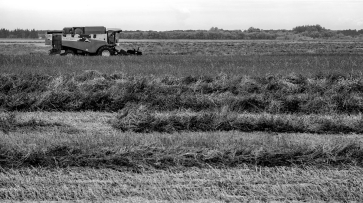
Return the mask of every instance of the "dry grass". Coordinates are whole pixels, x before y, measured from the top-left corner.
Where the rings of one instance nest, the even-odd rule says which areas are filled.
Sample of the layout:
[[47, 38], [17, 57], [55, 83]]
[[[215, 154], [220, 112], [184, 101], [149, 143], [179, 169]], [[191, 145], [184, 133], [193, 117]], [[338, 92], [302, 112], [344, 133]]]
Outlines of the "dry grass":
[[292, 167], [275, 167], [271, 168], [251, 167], [244, 166], [236, 169], [196, 169], [185, 171], [156, 171], [145, 173], [133, 173], [123, 172], [107, 169], [71, 168], [54, 169], [36, 168], [2, 170], [0, 174], [0, 196], [0, 200], [35, 201], [45, 201], [75, 200], [83, 202], [91, 201], [96, 202], [112, 201], [127, 202], [250, 202], [254, 200], [261, 202], [275, 201], [316, 202], [346, 202], [355, 201], [359, 202], [363, 200], [363, 194], [360, 188], [363, 183], [362, 176], [363, 172], [362, 168], [350, 167], [343, 169], [321, 169], [313, 167], [300, 168]]
[[[363, 54], [363, 43], [359, 41], [295, 41], [263, 40], [120, 40], [121, 46], [118, 47], [126, 50], [140, 47], [143, 54], [150, 55], [181, 55], [196, 56], [194, 55], [205, 56], [238, 55], [238, 56], [251, 55], [269, 55], [314, 54]], [[44, 46], [44, 40], [20, 40], [22, 39], [8, 40], [0, 39], [0, 54], [15, 55], [19, 54], [24, 55], [31, 53], [36, 53], [47, 54], [50, 46]]]
[[307, 115], [285, 114], [269, 114], [265, 113], [255, 114], [247, 114], [249, 113], [240, 114], [226, 110], [226, 111], [199, 112], [185, 111], [161, 112], [154, 112], [149, 110], [137, 109], [126, 109], [118, 114], [115, 119], [111, 121], [112, 126], [123, 131], [144, 132], [152, 133], [153, 132], [166, 132], [170, 133], [175, 132], [190, 131], [194, 132], [227, 131], [235, 130], [245, 132], [262, 131], [284, 133], [288, 132], [303, 133], [363, 133], [363, 119], [361, 114], [355, 116], [338, 114], [332, 115]]
[[13, 131], [25, 131], [39, 130], [37, 131], [44, 129], [58, 127], [64, 128], [68, 128], [70, 127], [62, 123], [56, 122], [48, 122], [41, 119], [32, 118], [25, 121], [20, 121], [20, 120], [16, 118], [16, 114], [13, 112], [9, 112], [3, 111], [5, 112], [0, 112], [0, 132], [7, 134], [8, 134]]
[[245, 56], [258, 55], [279, 55], [302, 54], [333, 54], [337, 53], [344, 54], [350, 53], [361, 54], [363, 53], [362, 47], [363, 43], [358, 41], [354, 42], [330, 41], [312, 41], [308, 42], [304, 41], [290, 41], [268, 40], [120, 40], [121, 46], [125, 49], [140, 47], [144, 54], [149, 55], [184, 55], [193, 56], [198, 55], [203, 56], [207, 55], [210, 56], [233, 55]]
[[15, 123], [29, 123], [32, 119], [48, 123], [58, 123], [63, 125], [43, 128], [16, 128], [7, 134], [0, 134], [0, 201], [78, 200], [84, 202], [95, 201], [146, 202], [218, 202], [259, 200], [263, 202], [275, 200], [284, 201], [362, 201], [363, 195], [359, 189], [362, 182], [361, 155], [362, 147], [362, 136], [355, 134], [341, 135], [321, 134], [276, 134], [265, 132], [243, 133], [234, 131], [199, 133], [186, 132], [169, 134], [157, 133], [148, 134], [127, 132], [122, 133], [112, 128], [107, 122], [117, 115], [113, 113], [91, 112], [15, 112]]
[[228, 75], [223, 73], [213, 77], [207, 76], [189, 76], [180, 78], [171, 76], [158, 77], [154, 76], [129, 76], [123, 73], [106, 74], [92, 70], [77, 74], [67, 74], [56, 76], [52, 76], [44, 74], [6, 74], [0, 75], [0, 107], [10, 111], [17, 110], [27, 111], [32, 110], [81, 111], [85, 110], [104, 111], [118, 111], [129, 105], [146, 105], [155, 110], [164, 111], [170, 111], [182, 109], [188, 109], [194, 111], [208, 111], [220, 109], [227, 105], [231, 112], [243, 113], [247, 112], [280, 114], [284, 113], [323, 114], [358, 114], [363, 112], [363, 75], [338, 73], [326, 74], [317, 74], [311, 77], [295, 74], [291, 74], [286, 76], [274, 75], [261, 76], [257, 77]]
[[146, 55], [139, 57], [134, 56], [124, 57], [81, 57], [68, 57], [50, 56], [37, 54], [27, 55], [0, 55], [0, 71], [3, 73], [11, 73], [15, 74], [26, 73], [31, 73], [55, 75], [73, 73], [78, 74], [91, 69], [101, 71], [102, 73], [111, 74], [117, 72], [122, 72], [130, 76], [141, 75], [152, 75], [160, 77], [167, 75], [172, 75], [176, 77], [199, 76], [209, 76], [213, 77], [222, 72], [231, 75], [241, 76], [245, 75], [254, 76], [264, 76], [268, 74], [279, 75], [277, 74], [286, 75], [290, 73], [302, 74], [306, 76], [314, 75], [319, 72], [327, 73], [338, 72], [342, 72], [361, 73], [362, 64], [362, 54], [347, 54], [334, 53], [330, 54], [274, 55], [254, 55], [248, 56], [232, 55], [228, 56], [222, 55], [213, 56], [199, 55]]
[[[0, 113], [0, 201], [80, 200], [84, 202], [95, 201], [144, 202], [246, 202], [254, 200], [265, 201], [363, 201], [362, 186], [363, 147], [361, 135], [351, 132], [361, 132], [362, 92], [362, 57], [355, 47], [360, 44], [317, 44], [310, 45], [298, 43], [275, 44], [251, 42], [246, 49], [239, 49], [246, 44], [227, 43], [210, 45], [210, 47], [222, 45], [226, 48], [199, 50], [196, 56], [192, 50], [183, 51], [183, 47], [200, 47], [187, 44], [178, 48], [184, 53], [170, 53], [178, 56], [160, 55], [176, 48], [184, 41], [163, 49], [161, 44], [153, 44], [142, 50], [156, 50], [150, 56], [136, 57], [55, 57], [36, 55], [0, 55], [0, 107], [11, 112]], [[114, 111], [131, 109], [128, 115], [119, 113], [91, 112], [85, 110]], [[134, 133], [133, 129], [147, 129], [150, 133]], [[9, 51], [22, 50], [21, 46], [10, 46]], [[129, 131], [123, 132], [112, 127], [110, 120], [114, 120], [114, 126]], [[249, 50], [251, 56], [244, 56], [239, 51]], [[61, 111], [70, 110], [79, 112], [46, 112], [42, 110]], [[295, 131], [321, 133], [323, 134], [290, 133]], [[168, 133], [152, 132], [156, 129], [165, 129]], [[232, 56], [221, 56], [230, 49]], [[34, 110], [37, 112], [17, 112], [16, 110]], [[293, 55], [288, 51], [296, 49], [299, 53]], [[298, 51], [306, 53], [320, 52], [325, 54], [302, 54]], [[281, 55], [268, 55], [277, 50]], [[241, 128], [256, 132], [240, 132]], [[137, 110], [140, 105], [150, 109]], [[341, 132], [352, 134], [327, 134]], [[341, 53], [332, 54], [336, 49]], [[187, 57], [181, 54], [194, 54]]]
[[[345, 164], [362, 165], [362, 151], [361, 141], [354, 136], [340, 135], [283, 134], [263, 133], [242, 133], [234, 131], [228, 132], [195, 133], [189, 132], [168, 134], [156, 133], [151, 134], [123, 133], [113, 129], [106, 123], [111, 114], [90, 113], [56, 113], [30, 113], [38, 116], [28, 117], [29, 113], [16, 117], [26, 123], [39, 117], [43, 118], [42, 122], [51, 124], [58, 123], [59, 125], [43, 128], [34, 128], [25, 130], [18, 128], [1, 137], [0, 153], [2, 157], [2, 167], [23, 167], [27, 166], [62, 167], [74, 166], [114, 168], [122, 170], [140, 171], [155, 169], [178, 169], [194, 167], [204, 168], [209, 166], [218, 167], [237, 167], [242, 164], [250, 164], [264, 166], [297, 165], [322, 165], [332, 166]], [[74, 117], [67, 121], [67, 117]]]
[[1, 47], [0, 56], [2, 57], [6, 56], [19, 55], [43, 55], [48, 55], [48, 50], [49, 52], [50, 47], [44, 45], [44, 40], [40, 43], [36, 41], [32, 42], [30, 41], [26, 42], [17, 41], [19, 42], [13, 42], [5, 41], [5, 42], [0, 40], [0, 49]]

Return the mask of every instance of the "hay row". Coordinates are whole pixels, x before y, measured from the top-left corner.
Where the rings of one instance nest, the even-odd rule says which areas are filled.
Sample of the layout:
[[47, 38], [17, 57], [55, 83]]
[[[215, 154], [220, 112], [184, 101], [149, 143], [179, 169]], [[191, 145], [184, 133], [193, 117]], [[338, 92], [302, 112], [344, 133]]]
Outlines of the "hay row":
[[124, 108], [128, 104], [132, 103], [148, 105], [156, 110], [165, 111], [180, 109], [190, 109], [194, 111], [211, 110], [220, 108], [227, 104], [231, 110], [238, 112], [296, 113], [303, 113], [307, 114], [316, 113], [363, 113], [363, 77], [358, 75], [347, 76], [342, 74], [320, 75], [310, 78], [299, 75], [255, 77], [235, 77], [222, 74], [216, 77], [196, 77], [190, 76], [182, 78], [166, 77], [129, 77], [122, 74], [102, 74], [96, 71], [89, 71], [79, 75], [63, 75], [56, 77], [44, 75], [0, 75], [0, 108], [12, 111], [47, 110], [78, 111], [88, 110], [103, 111], [117, 111]]
[[292, 143], [284, 139], [277, 141], [270, 140], [269, 142], [241, 140], [238, 145], [232, 139], [228, 147], [223, 149], [216, 145], [209, 148], [197, 147], [190, 147], [178, 145], [165, 147], [154, 147], [151, 142], [148, 146], [136, 146], [124, 148], [114, 147], [101, 148], [96, 146], [87, 149], [79, 146], [80, 143], [67, 143], [44, 147], [38, 150], [32, 149], [22, 149], [12, 148], [4, 143], [0, 143], [0, 150], [1, 166], [4, 168], [17, 168], [33, 166], [34, 167], [68, 167], [73, 166], [84, 167], [110, 168], [140, 172], [144, 170], [163, 169], [179, 169], [189, 167], [207, 168], [214, 167], [220, 168], [229, 167], [237, 167], [245, 164], [259, 166], [306, 166], [310, 165], [323, 166], [334, 166], [351, 165], [362, 166], [363, 149], [360, 143], [349, 141], [330, 144], [312, 146], [301, 143]]
[[161, 132], [166, 132], [170, 133], [175, 132], [189, 131], [196, 132], [221, 131], [231, 131], [233, 130], [245, 132], [263, 131], [272, 132], [307, 133], [328, 133], [332, 134], [347, 133], [363, 133], [363, 119], [362, 115], [353, 116], [341, 115], [326, 116], [320, 115], [269, 114], [265, 113], [259, 114], [240, 114], [226, 110], [210, 112], [187, 112], [183, 111], [163, 112], [159, 113], [141, 109], [128, 112], [121, 112], [111, 123], [114, 128], [124, 131], [130, 131], [142, 133]]

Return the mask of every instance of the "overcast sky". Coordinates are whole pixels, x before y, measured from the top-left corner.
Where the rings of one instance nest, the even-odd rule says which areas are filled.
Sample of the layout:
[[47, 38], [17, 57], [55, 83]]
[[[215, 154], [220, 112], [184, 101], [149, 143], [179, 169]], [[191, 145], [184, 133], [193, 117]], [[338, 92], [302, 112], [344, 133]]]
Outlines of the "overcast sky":
[[28, 29], [60, 29], [71, 26], [93, 26], [102, 25], [108, 28], [120, 28], [124, 30], [155, 30], [159, 31], [168, 30], [203, 29], [208, 29], [215, 27], [231, 30], [243, 30], [253, 27], [264, 29], [291, 29], [296, 26], [319, 24], [324, 27], [332, 30], [343, 29], [363, 29], [363, 0], [237, 0], [105, 0], [101, 1], [67, 0], [0, 0], [0, 28], [13, 29], [17, 28]]

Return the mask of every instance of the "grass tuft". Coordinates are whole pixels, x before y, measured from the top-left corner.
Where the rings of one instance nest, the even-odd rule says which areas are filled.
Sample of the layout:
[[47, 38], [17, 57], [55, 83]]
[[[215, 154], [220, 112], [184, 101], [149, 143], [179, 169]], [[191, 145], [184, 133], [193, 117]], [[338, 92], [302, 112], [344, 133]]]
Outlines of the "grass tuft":
[[60, 128], [65, 132], [72, 134], [80, 131], [75, 128], [62, 123], [56, 122], [49, 122], [33, 118], [29, 119], [25, 121], [21, 121], [16, 118], [16, 113], [14, 112], [6, 112], [6, 111], [0, 113], [0, 129], [3, 133], [8, 134], [11, 132], [20, 131], [32, 131], [37, 130], [37, 131], [49, 128], [56, 127]]
[[10, 112], [2, 111], [4, 112], [0, 112], [0, 131], [1, 131], [6, 134], [7, 134], [11, 131], [15, 129], [17, 124], [16, 118], [16, 114], [14, 112]]

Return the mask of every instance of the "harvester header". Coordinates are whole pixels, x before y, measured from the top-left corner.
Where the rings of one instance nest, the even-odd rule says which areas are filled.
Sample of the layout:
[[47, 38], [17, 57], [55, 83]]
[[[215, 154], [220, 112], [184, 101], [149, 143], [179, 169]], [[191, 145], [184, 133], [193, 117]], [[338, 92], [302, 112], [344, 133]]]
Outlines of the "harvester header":
[[103, 26], [89, 26], [87, 27], [66, 27], [62, 30], [48, 31], [45, 38], [45, 45], [51, 45], [50, 55], [54, 55], [58, 54], [63, 55], [99, 55], [103, 56], [120, 55], [142, 55], [138, 48], [136, 51], [135, 49], [126, 51], [122, 49], [119, 50], [115, 48], [119, 44], [116, 37], [118, 33], [123, 31], [119, 29], [107, 29]]

